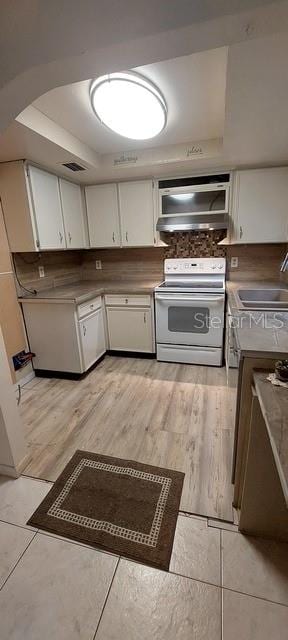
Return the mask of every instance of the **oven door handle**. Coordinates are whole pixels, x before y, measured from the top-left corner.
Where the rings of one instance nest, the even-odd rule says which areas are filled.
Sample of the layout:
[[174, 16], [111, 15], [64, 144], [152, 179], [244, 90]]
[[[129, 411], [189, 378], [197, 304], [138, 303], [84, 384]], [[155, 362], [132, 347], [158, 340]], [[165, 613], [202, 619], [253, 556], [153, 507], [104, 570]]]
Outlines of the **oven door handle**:
[[156, 293], [156, 301], [164, 301], [173, 303], [179, 301], [183, 302], [184, 301], [197, 303], [200, 302], [207, 302], [217, 304], [224, 301], [224, 295], [214, 295], [212, 296], [208, 294], [207, 296], [203, 295], [197, 295], [199, 294], [194, 295], [180, 294], [174, 295], [164, 294], [160, 294]]

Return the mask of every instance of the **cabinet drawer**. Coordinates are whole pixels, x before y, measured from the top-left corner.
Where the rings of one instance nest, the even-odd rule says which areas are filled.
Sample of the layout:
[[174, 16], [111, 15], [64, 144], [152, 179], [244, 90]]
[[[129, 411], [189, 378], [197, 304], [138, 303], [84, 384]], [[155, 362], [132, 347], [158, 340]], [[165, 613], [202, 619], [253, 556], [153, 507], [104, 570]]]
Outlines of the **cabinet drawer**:
[[79, 305], [77, 309], [78, 318], [82, 318], [91, 313], [97, 309], [102, 306], [101, 296], [97, 296], [97, 297]]
[[113, 294], [111, 295], [105, 295], [105, 304], [108, 306], [149, 306], [150, 308], [151, 302], [151, 295], [117, 295]]

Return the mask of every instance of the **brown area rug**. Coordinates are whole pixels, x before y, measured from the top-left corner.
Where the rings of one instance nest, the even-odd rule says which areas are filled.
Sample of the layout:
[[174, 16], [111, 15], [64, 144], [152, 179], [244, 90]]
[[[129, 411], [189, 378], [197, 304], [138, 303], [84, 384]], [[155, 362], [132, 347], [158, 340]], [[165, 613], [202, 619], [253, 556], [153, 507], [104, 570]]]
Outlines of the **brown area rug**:
[[169, 566], [184, 477], [183, 473], [135, 462], [77, 450], [43, 501], [29, 520], [27, 524], [98, 547], [125, 557], [167, 570]]

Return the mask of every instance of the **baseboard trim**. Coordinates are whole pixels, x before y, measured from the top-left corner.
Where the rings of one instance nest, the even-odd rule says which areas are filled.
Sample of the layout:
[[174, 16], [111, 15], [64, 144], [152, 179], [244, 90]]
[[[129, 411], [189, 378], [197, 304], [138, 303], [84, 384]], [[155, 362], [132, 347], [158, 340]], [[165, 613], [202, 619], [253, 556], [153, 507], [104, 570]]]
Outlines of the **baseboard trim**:
[[10, 477], [15, 479], [19, 477], [20, 474], [17, 472], [16, 468], [6, 465], [0, 464], [0, 476], [5, 476]]
[[89, 369], [82, 373], [70, 372], [51, 370], [35, 369], [35, 373], [36, 377], [51, 378], [67, 379], [76, 380], [80, 380], [86, 377], [91, 371], [97, 367], [104, 358], [106, 354], [105, 353], [94, 363], [93, 363]]
[[9, 477], [16, 479], [20, 476], [22, 472], [31, 460], [31, 454], [26, 454], [19, 464], [15, 467], [9, 466], [11, 465], [0, 464], [0, 475], [6, 476]]

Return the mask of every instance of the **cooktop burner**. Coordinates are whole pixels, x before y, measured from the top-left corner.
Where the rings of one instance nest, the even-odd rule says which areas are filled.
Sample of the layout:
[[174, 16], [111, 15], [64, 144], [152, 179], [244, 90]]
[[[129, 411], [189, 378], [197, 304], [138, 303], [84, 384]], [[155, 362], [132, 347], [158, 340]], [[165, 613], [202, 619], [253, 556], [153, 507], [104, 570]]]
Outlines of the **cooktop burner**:
[[225, 293], [225, 276], [226, 264], [224, 258], [183, 258], [181, 259], [166, 259], [164, 265], [165, 279], [163, 283], [156, 287], [155, 292], [180, 293]]

